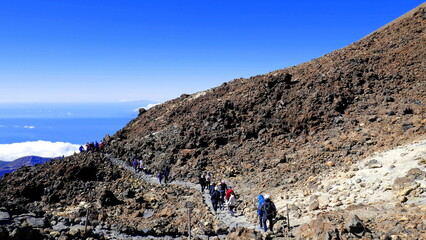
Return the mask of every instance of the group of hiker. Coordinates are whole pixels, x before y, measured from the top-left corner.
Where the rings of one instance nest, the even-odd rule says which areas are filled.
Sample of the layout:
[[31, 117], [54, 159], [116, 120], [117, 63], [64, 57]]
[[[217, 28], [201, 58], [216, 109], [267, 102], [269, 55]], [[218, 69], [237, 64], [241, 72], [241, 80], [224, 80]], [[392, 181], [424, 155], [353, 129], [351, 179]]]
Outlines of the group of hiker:
[[79, 151], [82, 152], [99, 151], [103, 149], [105, 145], [104, 141], [100, 141], [99, 144], [96, 140], [95, 142], [87, 142], [84, 148], [82, 145], [79, 147]]
[[[210, 195], [211, 201], [213, 208], [215, 214], [217, 214], [217, 210], [224, 210], [226, 205], [231, 215], [231, 216], [235, 216], [236, 202], [236, 196], [234, 190], [231, 186], [227, 186], [226, 182], [223, 180], [219, 183], [214, 183], [210, 184], [210, 179], [211, 177], [209, 173], [199, 175], [199, 183], [201, 186], [201, 190], [204, 194], [204, 189], [208, 189]], [[259, 228], [265, 232], [269, 229], [272, 233], [273, 231], [274, 218], [276, 218], [277, 210], [269, 195], [265, 194], [266, 195], [258, 195], [258, 201], [257, 212], [259, 220]]]
[[228, 186], [224, 180], [218, 183], [211, 182], [211, 176], [208, 172], [199, 176], [199, 183], [203, 194], [205, 190], [208, 190], [213, 208], [215, 214], [217, 214], [217, 210], [224, 210], [226, 207], [232, 216], [235, 216], [236, 202], [236, 196], [232, 186]]
[[143, 160], [141, 159], [133, 158], [132, 162], [131, 164], [133, 168], [135, 171], [136, 172], [142, 172], [140, 171], [146, 172], [145, 164]]
[[[207, 172], [199, 175], [198, 179], [202, 193], [208, 190], [215, 215], [216, 215], [218, 210], [224, 210], [227, 208], [231, 216], [235, 216], [236, 210], [236, 195], [232, 186], [228, 186], [224, 179], [218, 183], [211, 181], [211, 173]], [[269, 195], [265, 194], [266, 195], [259, 195], [258, 198], [257, 212], [258, 216], [260, 229], [267, 232], [268, 228], [272, 233], [273, 231], [274, 218], [276, 218], [277, 212], [275, 205], [271, 200]], [[160, 184], [167, 184], [169, 181], [170, 169], [167, 165], [166, 167], [159, 169], [157, 176]], [[135, 158], [130, 162], [136, 172], [142, 171], [147, 173], [144, 161], [140, 159]]]
[[164, 184], [167, 184], [169, 181], [170, 170], [169, 167], [164, 167], [164, 168], [159, 170], [158, 173], [157, 178], [158, 176], [159, 183], [162, 184], [162, 180], [164, 179]]
[[[135, 172], [143, 172], [146, 174], [151, 174], [151, 171], [150, 171], [146, 168], [145, 163], [142, 159], [133, 158], [133, 159], [131, 162], [131, 164]], [[163, 184], [167, 184], [169, 181], [170, 172], [170, 168], [167, 166], [163, 168], [162, 168], [157, 171], [158, 172], [157, 176], [160, 184], [165, 183]]]

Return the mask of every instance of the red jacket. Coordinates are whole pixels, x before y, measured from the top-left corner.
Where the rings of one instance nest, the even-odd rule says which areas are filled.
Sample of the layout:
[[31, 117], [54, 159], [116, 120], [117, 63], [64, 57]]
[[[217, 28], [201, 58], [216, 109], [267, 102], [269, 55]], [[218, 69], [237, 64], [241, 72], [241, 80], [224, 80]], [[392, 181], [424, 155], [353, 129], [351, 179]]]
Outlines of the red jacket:
[[230, 198], [232, 191], [233, 193], [233, 189], [228, 189], [225, 195], [225, 199], [228, 200], [229, 200], [229, 196]]

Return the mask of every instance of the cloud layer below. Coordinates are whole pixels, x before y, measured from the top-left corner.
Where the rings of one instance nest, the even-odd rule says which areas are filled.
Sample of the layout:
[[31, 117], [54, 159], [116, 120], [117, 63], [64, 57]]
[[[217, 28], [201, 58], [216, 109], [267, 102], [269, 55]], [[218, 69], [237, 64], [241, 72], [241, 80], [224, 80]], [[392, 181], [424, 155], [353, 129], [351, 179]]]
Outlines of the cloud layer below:
[[71, 155], [75, 152], [78, 152], [79, 145], [69, 143], [61, 142], [39, 141], [35, 141], [31, 142], [27, 142], [8, 144], [0, 144], [0, 160], [7, 161], [12, 161], [21, 157], [30, 156], [36, 156], [50, 158], [50, 157], [67, 156]]

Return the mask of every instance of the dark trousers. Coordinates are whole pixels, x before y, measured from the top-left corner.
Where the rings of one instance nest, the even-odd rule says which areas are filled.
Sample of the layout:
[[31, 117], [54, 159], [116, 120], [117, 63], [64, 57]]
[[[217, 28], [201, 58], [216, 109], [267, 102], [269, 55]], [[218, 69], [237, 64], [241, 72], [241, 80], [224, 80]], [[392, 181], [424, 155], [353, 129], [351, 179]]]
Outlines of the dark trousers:
[[265, 218], [262, 218], [262, 222], [263, 228], [266, 233], [267, 229], [267, 225], [266, 223], [268, 220], [269, 224], [269, 228], [272, 233], [273, 231], [273, 217], [269, 217]]
[[218, 201], [212, 201], [212, 205], [215, 213], [217, 212], [218, 205]]

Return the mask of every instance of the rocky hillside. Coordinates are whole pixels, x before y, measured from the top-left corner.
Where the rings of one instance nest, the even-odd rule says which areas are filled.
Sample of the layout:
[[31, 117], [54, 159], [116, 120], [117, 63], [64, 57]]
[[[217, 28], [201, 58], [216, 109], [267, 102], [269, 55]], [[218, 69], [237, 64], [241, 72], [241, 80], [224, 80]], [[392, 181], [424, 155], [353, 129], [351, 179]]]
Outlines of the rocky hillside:
[[136, 156], [144, 159], [154, 168], [170, 163], [177, 178], [192, 178], [202, 171], [207, 170], [215, 174], [215, 178], [245, 176], [244, 180], [265, 188], [288, 182], [289, 175], [298, 180], [304, 180], [329, 168], [325, 163], [331, 161], [337, 166], [353, 163], [377, 150], [390, 148], [425, 135], [426, 112], [425, 33], [425, 4], [357, 42], [307, 63], [247, 79], [237, 79], [216, 88], [190, 95], [185, 95], [145, 111], [141, 110], [140, 115], [107, 141], [108, 151], [119, 158], [129, 158]]
[[[411, 156], [408, 149], [403, 152], [409, 159], [394, 159], [388, 162], [380, 159], [364, 159], [375, 152], [426, 138], [426, 64], [426, 3], [417, 8], [357, 42], [307, 63], [246, 79], [237, 79], [210, 90], [180, 97], [147, 110], [141, 109], [138, 117], [112, 136], [107, 136], [105, 152], [83, 153], [34, 167], [25, 167], [1, 179], [0, 187], [0, 223], [8, 226], [0, 228], [0, 236], [18, 239], [22, 236], [29, 236], [33, 239], [125, 238], [116, 234], [126, 234], [134, 236], [186, 237], [186, 201], [194, 202], [194, 233], [199, 239], [214, 235], [223, 238], [227, 233], [230, 239], [282, 238], [286, 225], [286, 208], [288, 204], [293, 227], [290, 234], [299, 239], [399, 239], [421, 239], [426, 230], [424, 201], [425, 195], [425, 158], [422, 151]], [[198, 175], [205, 171], [212, 172], [214, 182], [224, 178], [233, 185], [239, 196], [239, 211], [255, 225], [256, 219], [253, 199], [260, 193], [270, 193], [280, 209], [276, 235], [261, 235], [249, 228], [228, 229], [219, 216], [213, 216], [199, 192], [176, 181], [196, 182]], [[142, 158], [153, 172], [168, 165], [175, 184], [164, 186], [152, 183], [127, 170], [122, 165], [135, 157]], [[91, 231], [84, 231], [84, 224], [89, 217]], [[390, 171], [403, 166], [405, 171]], [[403, 212], [404, 219], [395, 218]]]

